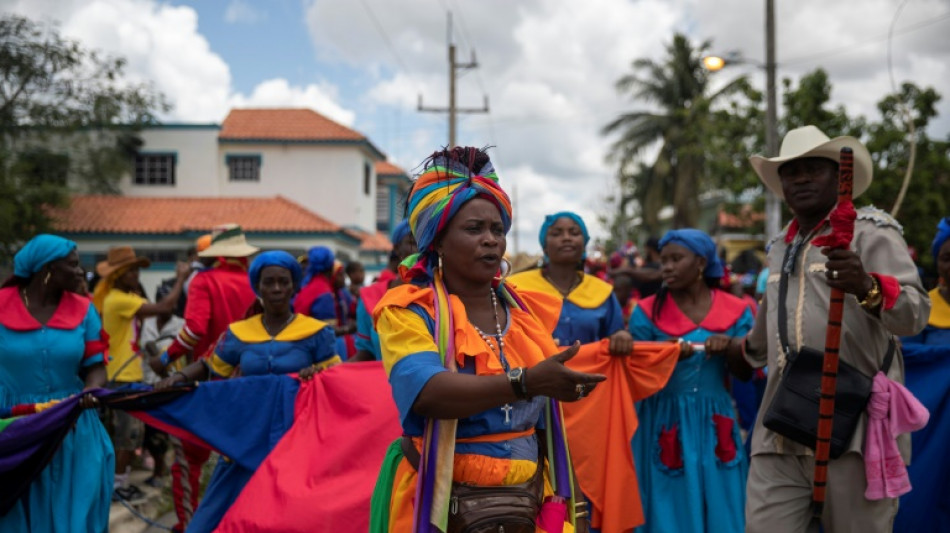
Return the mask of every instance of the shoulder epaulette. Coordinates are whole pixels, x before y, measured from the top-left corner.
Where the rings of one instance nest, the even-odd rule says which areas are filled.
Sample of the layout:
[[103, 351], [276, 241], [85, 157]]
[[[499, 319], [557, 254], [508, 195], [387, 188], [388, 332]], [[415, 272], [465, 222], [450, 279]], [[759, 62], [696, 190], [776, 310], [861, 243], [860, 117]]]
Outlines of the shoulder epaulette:
[[895, 218], [885, 211], [873, 206], [867, 206], [857, 209], [857, 219], [871, 221], [877, 226], [882, 227], [892, 227], [896, 229], [903, 235], [903, 227]]

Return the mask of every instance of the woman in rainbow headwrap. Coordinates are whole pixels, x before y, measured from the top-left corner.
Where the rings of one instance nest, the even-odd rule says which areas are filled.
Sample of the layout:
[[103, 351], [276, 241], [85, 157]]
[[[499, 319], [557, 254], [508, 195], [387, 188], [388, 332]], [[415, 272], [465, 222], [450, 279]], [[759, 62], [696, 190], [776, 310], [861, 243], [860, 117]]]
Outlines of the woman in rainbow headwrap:
[[544, 253], [544, 263], [541, 267], [516, 274], [511, 277], [512, 283], [519, 288], [542, 292], [563, 300], [561, 312], [553, 335], [557, 344], [567, 346], [577, 341], [584, 344], [610, 338], [610, 354], [623, 355], [630, 353], [634, 342], [624, 327], [623, 312], [610, 284], [596, 277], [584, 273], [582, 267], [586, 254], [585, 248], [590, 239], [585, 223], [579, 215], [565, 211], [546, 216], [539, 234], [539, 240]]
[[[298, 373], [301, 380], [306, 380], [322, 369], [342, 362], [336, 353], [334, 331], [323, 322], [305, 315], [295, 313], [290, 303], [301, 284], [302, 272], [298, 262], [291, 254], [281, 251], [268, 251], [258, 255], [250, 265], [249, 274], [251, 286], [259, 298], [262, 312], [244, 320], [231, 324], [216, 346], [210, 361], [200, 359], [156, 385], [157, 390], [174, 384], [204, 380], [213, 375], [220, 378], [230, 378], [239, 367], [241, 376]], [[201, 502], [188, 526], [188, 532], [212, 531], [254, 473], [233, 462], [222, 459], [218, 463]]]
[[945, 481], [950, 473], [950, 461], [946, 452], [946, 445], [950, 440], [950, 398], [947, 394], [947, 384], [950, 379], [950, 216], [938, 222], [931, 250], [940, 284], [928, 293], [932, 304], [928, 324], [920, 334], [901, 338], [906, 377], [906, 386], [930, 412], [930, 421], [925, 428], [912, 434], [913, 461], [908, 467], [911, 484], [914, 490], [901, 497], [899, 510], [895, 522], [895, 531], [950, 531], [950, 492], [945, 490]]
[[[0, 290], [0, 416], [0, 427], [10, 422], [9, 417], [28, 414], [70, 396], [103, 386], [106, 382], [105, 355], [108, 343], [102, 336], [100, 318], [89, 299], [75, 293], [83, 279], [75, 242], [53, 235], [43, 234], [32, 238], [14, 257], [14, 275]], [[113, 446], [95, 411], [87, 409], [82, 412], [46, 466], [31, 484], [27, 492], [8, 509], [0, 510], [0, 531], [68, 533], [78, 531], [104, 533], [108, 530], [110, 500], [114, 463]], [[7, 469], [10, 478], [4, 478], [4, 484], [14, 484], [27, 473], [14, 474]], [[91, 407], [95, 401], [90, 396], [82, 400], [82, 407]]]
[[[502, 189], [486, 152], [472, 148], [456, 148], [433, 153], [409, 195], [407, 213], [419, 252], [403, 262], [402, 275], [409, 283], [390, 289], [373, 311], [383, 358], [406, 437], [390, 446], [373, 499], [371, 532], [444, 531], [472, 518], [451, 481], [482, 487], [518, 486], [545, 503], [527, 509], [520, 520], [509, 511], [487, 519], [495, 527], [504, 526], [507, 531], [571, 531], [574, 520], [584, 530], [583, 512], [575, 515], [569, 460], [558, 401], [574, 401], [586, 395], [604, 376], [571, 371], [563, 364], [576, 353], [576, 346], [559, 354], [550, 334], [559, 313], [558, 301], [543, 294], [512, 290], [499, 275], [511, 220], [511, 203]], [[539, 454], [539, 442], [546, 443], [546, 460]]]
[[705, 343], [705, 353], [681, 352], [680, 359], [664, 389], [638, 403], [637, 409], [640, 425], [633, 439], [633, 450], [646, 522], [637, 532], [735, 532], [744, 530], [745, 485], [748, 468], [748, 456], [743, 448], [732, 399], [726, 385], [730, 371], [742, 379], [750, 378], [751, 368], [740, 358], [728, 358], [723, 353], [732, 337], [743, 337], [752, 327], [754, 316], [746, 302], [718, 288], [724, 270], [714, 243], [706, 233], [695, 229], [670, 230], [658, 243], [664, 284], [657, 293], [640, 301], [632, 314], [629, 328], [635, 340], [656, 341], [679, 338], [692, 343]]

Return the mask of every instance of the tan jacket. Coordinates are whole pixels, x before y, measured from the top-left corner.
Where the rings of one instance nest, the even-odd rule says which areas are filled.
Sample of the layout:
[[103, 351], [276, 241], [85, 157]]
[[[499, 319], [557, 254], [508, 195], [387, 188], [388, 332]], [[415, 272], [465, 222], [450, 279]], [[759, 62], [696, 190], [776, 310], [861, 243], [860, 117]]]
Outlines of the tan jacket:
[[[910, 257], [898, 223], [884, 212], [873, 208], [861, 208], [858, 212], [851, 248], [860, 256], [866, 272], [894, 277], [901, 287], [895, 300], [885, 301], [878, 317], [862, 308], [853, 295], [846, 295], [843, 319], [840, 358], [872, 377], [882, 366], [890, 335], [906, 336], [918, 333], [927, 323], [931, 306], [929, 298], [921, 284], [917, 269]], [[779, 282], [783, 259], [787, 246], [784, 233], [774, 240], [768, 254], [770, 269], [766, 293], [752, 330], [747, 337], [746, 358], [753, 367], [768, 365], [769, 370], [766, 391], [753, 433], [752, 454], [773, 453], [797, 455], [812, 455], [810, 449], [774, 433], [762, 426], [763, 418], [779, 384], [785, 364], [785, 355], [779, 348], [778, 312]], [[803, 244], [793, 272], [789, 276], [786, 310], [790, 348], [796, 350], [803, 345], [824, 352], [830, 293], [831, 289], [826, 282], [826, 258], [819, 248], [809, 243]], [[862, 453], [866, 432], [866, 415], [863, 415], [848, 450]], [[887, 375], [893, 380], [904, 383], [904, 360], [898, 351]], [[905, 462], [910, 460], [910, 437], [905, 434], [897, 439]], [[816, 236], [830, 233], [826, 223]]]

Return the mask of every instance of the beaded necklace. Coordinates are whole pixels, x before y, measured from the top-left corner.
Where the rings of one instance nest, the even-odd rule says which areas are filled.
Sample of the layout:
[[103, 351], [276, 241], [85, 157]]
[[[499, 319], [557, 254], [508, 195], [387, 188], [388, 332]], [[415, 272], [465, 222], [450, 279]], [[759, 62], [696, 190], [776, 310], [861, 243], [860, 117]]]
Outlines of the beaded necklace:
[[[508, 363], [504, 355], [504, 342], [502, 329], [499, 318], [497, 297], [494, 290], [490, 290], [490, 294], [495, 322], [495, 335], [488, 335], [472, 322], [472, 325], [481, 338], [485, 341], [488, 346], [493, 353], [497, 353], [506, 372], [510, 370]], [[495, 343], [491, 342], [494, 338]]]

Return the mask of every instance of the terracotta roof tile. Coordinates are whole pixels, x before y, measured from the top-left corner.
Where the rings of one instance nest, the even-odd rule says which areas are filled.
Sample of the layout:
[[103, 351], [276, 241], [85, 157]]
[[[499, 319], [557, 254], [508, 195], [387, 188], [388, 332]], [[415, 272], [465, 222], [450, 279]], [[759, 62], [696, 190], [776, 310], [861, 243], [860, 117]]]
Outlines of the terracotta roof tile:
[[376, 252], [388, 252], [392, 250], [392, 244], [386, 234], [378, 231], [373, 234], [365, 232], [357, 232], [361, 240], [360, 251]]
[[720, 209], [718, 213], [717, 222], [720, 227], [727, 228], [747, 228], [753, 226], [754, 224], [765, 220], [765, 214], [761, 212], [755, 212], [750, 209], [743, 208], [739, 214], [732, 214]]
[[332, 120], [310, 109], [305, 108], [291, 109], [232, 109], [224, 121], [219, 134], [220, 140], [272, 140], [295, 141], [319, 141], [338, 140], [359, 141], [366, 140], [365, 135]]
[[205, 198], [100, 196], [73, 196], [70, 206], [65, 209], [56, 209], [51, 212], [56, 230], [75, 233], [174, 234], [190, 231], [209, 231], [213, 226], [224, 223], [238, 223], [245, 231], [264, 232], [340, 232], [342, 227], [281, 196], [266, 198]]
[[375, 164], [375, 169], [377, 176], [395, 175], [402, 176], [408, 176], [405, 170], [387, 161], [377, 161]]

